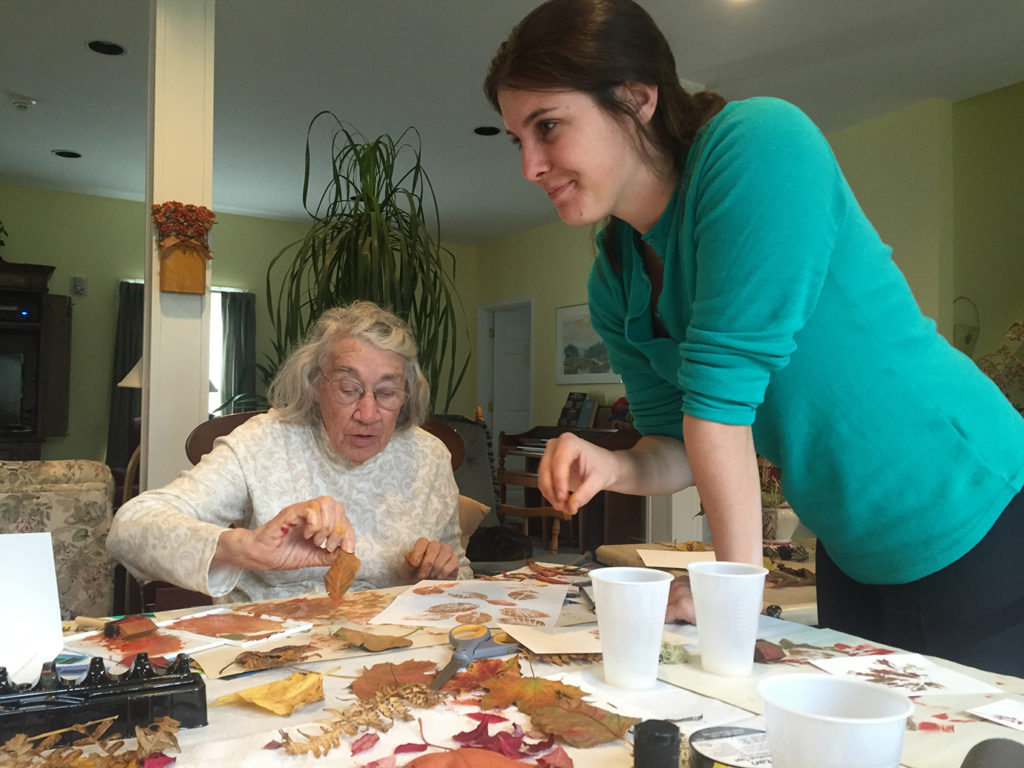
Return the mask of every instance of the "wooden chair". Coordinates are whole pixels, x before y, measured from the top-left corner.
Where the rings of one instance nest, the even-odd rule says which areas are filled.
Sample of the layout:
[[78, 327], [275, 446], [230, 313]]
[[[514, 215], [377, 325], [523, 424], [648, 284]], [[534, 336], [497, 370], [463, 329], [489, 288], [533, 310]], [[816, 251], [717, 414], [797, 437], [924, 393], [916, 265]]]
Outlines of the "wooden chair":
[[[523, 518], [523, 531], [528, 534], [528, 519], [533, 518], [550, 519], [550, 534], [547, 547], [551, 554], [557, 553], [562, 521], [570, 521], [573, 516], [549, 506], [539, 492], [536, 468], [540, 455], [533, 447], [523, 442], [532, 432], [511, 435], [501, 432], [499, 436], [498, 476], [499, 498], [498, 509], [503, 514]], [[524, 507], [507, 503], [510, 485], [524, 488]], [[522, 457], [525, 469], [508, 468], [508, 457]], [[579, 539], [583, 541], [583, 514], [579, 512]], [[545, 537], [543, 519], [541, 537]]]
[[203, 456], [211, 450], [215, 439], [228, 434], [238, 426], [254, 416], [266, 412], [264, 409], [234, 413], [210, 419], [196, 426], [186, 439], [185, 446], [186, 457], [195, 466]]

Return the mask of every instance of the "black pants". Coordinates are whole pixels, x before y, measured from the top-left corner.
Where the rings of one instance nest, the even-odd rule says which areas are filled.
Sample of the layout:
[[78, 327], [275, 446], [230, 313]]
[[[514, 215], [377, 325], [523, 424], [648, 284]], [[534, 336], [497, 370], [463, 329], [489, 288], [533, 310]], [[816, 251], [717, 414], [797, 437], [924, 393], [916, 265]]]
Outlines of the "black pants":
[[914, 582], [891, 585], [864, 584], [851, 579], [836, 566], [819, 540], [816, 557], [818, 616], [820, 625], [909, 651], [936, 656], [981, 669], [1024, 677], [1024, 490], [1011, 501], [987, 535], [969, 552], [947, 567]]

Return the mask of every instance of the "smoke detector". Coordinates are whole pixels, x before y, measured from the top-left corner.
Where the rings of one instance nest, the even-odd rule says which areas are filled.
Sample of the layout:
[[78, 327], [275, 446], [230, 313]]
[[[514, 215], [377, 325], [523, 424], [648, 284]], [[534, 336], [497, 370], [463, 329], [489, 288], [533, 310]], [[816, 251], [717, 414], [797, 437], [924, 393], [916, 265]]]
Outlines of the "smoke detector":
[[32, 107], [37, 104], [36, 100], [28, 96], [12, 92], [7, 92], [8, 101], [16, 110], [24, 112], [29, 110]]

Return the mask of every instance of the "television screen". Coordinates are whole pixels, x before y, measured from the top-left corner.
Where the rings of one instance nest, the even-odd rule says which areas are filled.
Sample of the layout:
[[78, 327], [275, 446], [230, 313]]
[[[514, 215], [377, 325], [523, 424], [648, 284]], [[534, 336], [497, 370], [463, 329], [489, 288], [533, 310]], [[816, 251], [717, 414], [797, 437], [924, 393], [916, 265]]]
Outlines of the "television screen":
[[22, 426], [23, 374], [23, 368], [24, 356], [20, 354], [0, 354], [0, 429]]

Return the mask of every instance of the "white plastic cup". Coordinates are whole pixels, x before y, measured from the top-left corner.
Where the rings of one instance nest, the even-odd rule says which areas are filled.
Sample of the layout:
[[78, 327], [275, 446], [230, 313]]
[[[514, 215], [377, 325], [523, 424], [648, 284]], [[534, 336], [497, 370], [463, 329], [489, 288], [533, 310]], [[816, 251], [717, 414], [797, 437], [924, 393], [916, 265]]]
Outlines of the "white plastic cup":
[[674, 577], [669, 573], [649, 568], [623, 567], [605, 567], [591, 571], [601, 643], [604, 675], [605, 681], [612, 685], [633, 689], [647, 689], [655, 686], [670, 583]]
[[756, 689], [765, 702], [764, 715], [773, 768], [899, 768], [907, 718], [913, 713], [914, 704], [906, 695], [875, 683], [821, 674], [779, 674], [763, 680]]
[[762, 606], [766, 568], [743, 563], [721, 561], [691, 562], [687, 567], [693, 597], [702, 668], [709, 673], [726, 676], [746, 676], [752, 673], [758, 621]]

